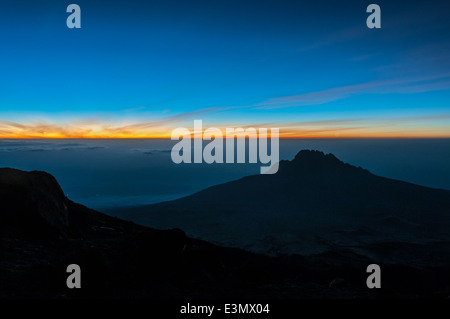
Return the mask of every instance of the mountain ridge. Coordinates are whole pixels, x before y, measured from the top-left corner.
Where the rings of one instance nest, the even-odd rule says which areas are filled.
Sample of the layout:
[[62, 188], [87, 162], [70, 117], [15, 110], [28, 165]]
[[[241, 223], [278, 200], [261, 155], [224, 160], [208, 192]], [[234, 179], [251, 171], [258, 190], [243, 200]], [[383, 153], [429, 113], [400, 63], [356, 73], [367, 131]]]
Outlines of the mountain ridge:
[[[86, 299], [149, 298], [153, 299], [238, 298], [304, 298], [314, 296], [318, 298], [350, 298], [354, 296], [376, 298], [376, 293], [364, 291], [363, 282], [357, 272], [367, 261], [359, 256], [351, 265], [347, 263], [345, 253], [320, 256], [307, 260], [299, 256], [276, 259], [236, 249], [216, 246], [206, 242], [187, 237], [183, 231], [178, 229], [160, 230], [149, 228], [108, 216], [73, 202], [65, 196], [55, 178], [46, 172], [28, 172], [7, 168], [0, 168], [0, 256], [0, 299]], [[81, 289], [67, 289], [67, 266], [75, 263], [81, 267]], [[329, 287], [329, 282], [345, 273], [346, 284], [338, 290]], [[338, 265], [332, 269], [322, 263], [321, 259], [339, 261]], [[299, 278], [298, 272], [301, 268], [304, 277]], [[399, 272], [404, 266], [394, 268]], [[428, 293], [435, 293], [433, 286]]]
[[[0, 248], [0, 298], [49, 298], [53, 299], [92, 298], [150, 298], [154, 299], [239, 298], [287, 299], [307, 298], [415, 298], [419, 296], [447, 298], [450, 285], [450, 242], [362, 242], [352, 246], [343, 245], [336, 240], [323, 243], [327, 250], [317, 254], [303, 256], [287, 254], [273, 246], [276, 238], [265, 238], [263, 244], [273, 249], [272, 257], [233, 248], [219, 246], [189, 237], [180, 229], [158, 230], [108, 216], [73, 202], [65, 196], [55, 178], [45, 172], [27, 172], [11, 169], [0, 168]], [[368, 290], [365, 285], [367, 264], [382, 263], [383, 271], [383, 290]], [[81, 266], [82, 273], [82, 289], [67, 289], [66, 284], [66, 266], [75, 263]], [[351, 238], [370, 235], [372, 231], [369, 227], [346, 232]], [[191, 216], [194, 222], [201, 222], [196, 217]]]
[[[450, 222], [450, 191], [430, 188], [374, 175], [367, 170], [342, 162], [333, 155], [316, 151], [302, 150], [290, 161], [281, 161], [278, 173], [273, 175], [254, 175], [211, 187], [191, 195], [176, 200], [110, 212], [114, 215], [146, 225], [154, 225], [159, 228], [174, 227], [182, 228], [190, 235], [220, 244], [247, 249], [260, 253], [269, 253], [273, 250], [283, 253], [313, 254], [326, 251], [328, 245], [340, 242], [344, 245], [369, 244], [381, 241], [402, 242], [427, 242], [450, 239], [448, 233]], [[352, 238], [344, 234], [360, 234]], [[270, 247], [263, 247], [270, 241]]]

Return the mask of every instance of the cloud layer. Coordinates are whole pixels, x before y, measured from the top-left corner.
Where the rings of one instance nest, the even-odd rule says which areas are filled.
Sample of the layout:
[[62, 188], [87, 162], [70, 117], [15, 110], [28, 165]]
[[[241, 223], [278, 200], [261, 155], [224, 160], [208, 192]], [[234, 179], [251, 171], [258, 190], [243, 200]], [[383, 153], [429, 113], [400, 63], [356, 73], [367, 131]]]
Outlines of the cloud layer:
[[[239, 125], [214, 121], [204, 122], [203, 129], [210, 127], [216, 127], [222, 130], [225, 135], [225, 128], [233, 128], [240, 127], [247, 128], [252, 127], [256, 129], [263, 128], [280, 128], [280, 138], [329, 138], [346, 137], [350, 138], [367, 137], [450, 137], [450, 114], [437, 114], [420, 116], [394, 117], [333, 118], [320, 120], [304, 121], [262, 122], [253, 121], [245, 125]], [[7, 121], [0, 121], [0, 138], [4, 139], [27, 138], [171, 138], [172, 130], [178, 127], [185, 127], [193, 132], [193, 120], [202, 115], [201, 111], [196, 113], [182, 114], [164, 119], [132, 123], [118, 124], [103, 122], [99, 120], [79, 121], [75, 123], [66, 123], [62, 124], [49, 122], [43, 123], [19, 123]], [[60, 144], [61, 148], [75, 148], [84, 146], [70, 143], [68, 144]], [[35, 144], [39, 150], [45, 150], [45, 144]], [[10, 149], [15, 148], [14, 144], [9, 144]]]

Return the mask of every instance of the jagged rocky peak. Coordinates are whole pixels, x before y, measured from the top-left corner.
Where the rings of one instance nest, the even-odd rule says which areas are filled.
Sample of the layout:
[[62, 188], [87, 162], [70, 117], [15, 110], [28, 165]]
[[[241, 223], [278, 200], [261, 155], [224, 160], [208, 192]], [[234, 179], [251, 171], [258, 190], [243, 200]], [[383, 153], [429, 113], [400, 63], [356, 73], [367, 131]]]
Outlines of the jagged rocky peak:
[[314, 164], [321, 163], [344, 163], [338, 159], [332, 154], [331, 153], [327, 154], [323, 152], [315, 150], [301, 150], [301, 151], [297, 153], [297, 154], [292, 162], [297, 163], [307, 164], [308, 163]]
[[315, 150], [302, 150], [298, 152], [294, 159], [290, 161], [280, 161], [280, 170], [282, 174], [285, 173], [292, 174], [295, 172], [299, 173], [301, 172], [305, 173], [307, 172], [312, 173], [325, 170], [334, 170], [339, 169], [346, 166], [351, 166], [341, 161], [332, 154], [326, 154], [323, 152]]

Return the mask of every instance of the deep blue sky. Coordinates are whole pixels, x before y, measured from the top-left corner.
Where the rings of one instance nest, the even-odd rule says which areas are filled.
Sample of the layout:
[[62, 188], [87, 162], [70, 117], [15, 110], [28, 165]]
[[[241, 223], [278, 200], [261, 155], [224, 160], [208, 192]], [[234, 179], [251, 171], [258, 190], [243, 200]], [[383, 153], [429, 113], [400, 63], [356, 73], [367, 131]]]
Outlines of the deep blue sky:
[[[1, 0], [0, 8], [0, 136], [7, 137], [14, 133], [30, 136], [46, 127], [49, 132], [53, 126], [59, 132], [78, 129], [116, 131], [133, 124], [138, 132], [147, 132], [149, 124], [161, 130], [203, 119], [206, 125], [269, 125], [284, 128], [285, 132], [298, 131], [308, 134], [349, 132], [399, 135], [450, 136], [450, 5], [448, 1], [373, 1], [382, 7], [382, 29], [366, 28], [366, 8], [372, 1], [138, 1], [134, 0], [122, 1], [47, 1]], [[66, 24], [66, 6], [76, 2], [81, 8], [82, 29], [67, 29]]]

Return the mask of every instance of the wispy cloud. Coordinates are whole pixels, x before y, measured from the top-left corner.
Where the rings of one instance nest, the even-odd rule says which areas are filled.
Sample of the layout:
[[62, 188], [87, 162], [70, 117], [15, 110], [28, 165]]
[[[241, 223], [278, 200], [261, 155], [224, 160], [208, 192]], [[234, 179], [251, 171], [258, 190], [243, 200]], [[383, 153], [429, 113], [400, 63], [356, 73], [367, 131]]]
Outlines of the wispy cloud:
[[450, 122], [450, 114], [430, 114], [432, 115], [381, 117], [351, 118], [337, 119], [330, 119], [307, 121], [284, 122], [278, 123], [255, 123], [246, 127], [262, 128], [263, 127], [269, 128], [276, 127], [280, 129], [280, 137], [285, 138], [350, 138], [373, 137], [450, 137], [450, 130], [448, 129]]
[[[262, 128], [280, 128], [280, 138], [333, 138], [340, 137], [344, 138], [357, 137], [450, 137], [449, 125], [450, 119], [450, 114], [414, 116], [402, 117], [378, 117], [364, 118], [330, 119], [311, 121], [277, 122], [252, 123], [241, 127], [245, 128], [252, 127], [257, 129]], [[172, 130], [176, 127], [175, 122], [165, 121], [155, 121], [153, 126], [148, 123], [140, 123], [124, 125], [115, 125], [107, 123], [89, 121], [88, 123], [69, 124], [64, 125], [52, 123], [40, 124], [30, 124], [7, 122], [0, 122], [0, 138], [6, 139], [11, 138], [170, 138]], [[227, 127], [238, 127], [234, 125], [214, 122], [210, 124], [223, 130]], [[153, 154], [162, 152], [165, 150], [154, 150], [140, 149], [136, 151], [146, 154]], [[61, 149], [83, 148], [83, 145], [73, 144], [61, 145]], [[14, 145], [8, 144], [4, 150], [32, 150], [19, 148]], [[33, 150], [46, 150], [45, 145], [38, 144]], [[192, 123], [186, 124], [187, 128], [192, 128]]]
[[89, 150], [102, 149], [106, 146], [94, 145], [89, 145], [81, 143], [50, 143], [41, 141], [39, 142], [35, 141], [32, 143], [19, 141], [19, 142], [11, 140], [6, 140], [0, 141], [0, 152], [39, 152], [56, 151], [79, 150]]
[[72, 120], [68, 122], [60, 123], [59, 121], [37, 120], [30, 123], [22, 123], [10, 121], [0, 121], [0, 138], [113, 138], [168, 137], [171, 131], [174, 127], [181, 126], [205, 114], [219, 112], [230, 108], [226, 107], [212, 107], [188, 112], [181, 113], [163, 118], [151, 120], [138, 120], [123, 122], [112, 122], [96, 119], [88, 119]]
[[289, 96], [273, 98], [253, 106], [260, 109], [271, 109], [311, 105], [319, 105], [356, 95], [368, 93], [377, 93], [381, 94], [390, 93], [403, 93], [407, 94], [450, 89], [450, 72], [443, 74], [409, 78], [404, 78], [367, 82], [359, 84], [350, 85], [337, 87], [324, 90]]
[[[373, 137], [394, 136], [450, 136], [449, 124], [450, 114], [431, 114], [418, 116], [374, 117], [342, 118], [335, 118], [301, 121], [271, 121], [257, 123], [251, 120], [241, 125], [227, 121], [218, 119], [208, 122], [208, 127], [217, 127], [223, 129], [227, 127], [279, 128], [281, 137], [287, 138], [292, 137], [360, 137], [369, 136]], [[11, 138], [169, 138], [174, 128], [181, 126], [192, 129], [193, 120], [201, 118], [210, 113], [215, 113], [235, 108], [236, 107], [214, 107], [182, 113], [163, 118], [145, 121], [113, 122], [98, 119], [82, 120], [70, 120], [62, 123], [57, 121], [24, 122], [6, 121], [0, 121], [0, 138], [6, 139]], [[298, 102], [298, 97], [285, 98], [284, 103]], [[354, 86], [340, 91], [351, 92], [355, 90]], [[418, 90], [420, 88], [409, 86], [409, 89]], [[424, 89], [425, 84], [421, 85], [420, 89]], [[450, 85], [450, 81], [442, 82]]]
[[147, 149], [139, 148], [135, 148], [130, 150], [132, 152], [145, 154], [143, 155], [151, 155], [166, 154], [171, 153], [171, 149]]

